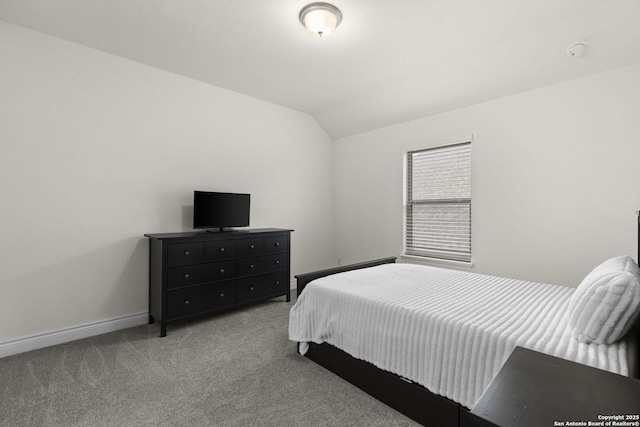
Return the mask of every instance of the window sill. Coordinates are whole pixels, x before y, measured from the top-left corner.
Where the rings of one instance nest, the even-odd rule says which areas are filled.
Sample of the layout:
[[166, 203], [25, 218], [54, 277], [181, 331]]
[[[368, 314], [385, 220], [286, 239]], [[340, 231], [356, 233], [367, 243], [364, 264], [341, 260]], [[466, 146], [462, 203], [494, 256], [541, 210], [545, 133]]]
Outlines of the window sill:
[[400, 261], [408, 263], [415, 264], [425, 265], [437, 267], [448, 268], [459, 270], [471, 271], [474, 266], [474, 262], [457, 261], [411, 255], [401, 254], [400, 257]]

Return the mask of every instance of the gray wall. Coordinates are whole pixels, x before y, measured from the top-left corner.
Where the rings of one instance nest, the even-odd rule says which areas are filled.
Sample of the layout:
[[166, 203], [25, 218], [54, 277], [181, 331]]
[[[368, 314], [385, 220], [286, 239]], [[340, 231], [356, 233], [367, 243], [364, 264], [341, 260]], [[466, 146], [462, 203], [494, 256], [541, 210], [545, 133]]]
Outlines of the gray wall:
[[292, 274], [332, 265], [332, 141], [311, 116], [208, 85], [32, 31], [0, 22], [0, 149], [0, 342], [147, 312], [148, 243], [142, 234], [188, 230], [191, 226], [193, 189], [248, 192], [252, 194], [252, 227], [279, 227], [296, 229], [292, 236]]
[[490, 274], [576, 287], [587, 272], [606, 258], [623, 254], [636, 256], [636, 210], [640, 209], [640, 182], [638, 121], [640, 117], [640, 64], [582, 78], [334, 141], [334, 195], [336, 256], [344, 263], [401, 253], [403, 249], [403, 159], [405, 151], [437, 145], [472, 134], [472, 245], [473, 271]]

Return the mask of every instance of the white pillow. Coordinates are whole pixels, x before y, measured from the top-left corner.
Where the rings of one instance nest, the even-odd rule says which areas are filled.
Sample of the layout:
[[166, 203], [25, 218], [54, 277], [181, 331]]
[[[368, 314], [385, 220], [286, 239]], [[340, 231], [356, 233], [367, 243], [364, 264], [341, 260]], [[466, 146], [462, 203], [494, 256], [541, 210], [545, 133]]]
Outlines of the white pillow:
[[604, 261], [585, 277], [572, 296], [568, 308], [568, 322], [573, 336], [580, 342], [602, 344], [611, 344], [623, 337], [631, 328], [640, 314], [640, 269], [635, 261], [630, 256], [621, 256]]

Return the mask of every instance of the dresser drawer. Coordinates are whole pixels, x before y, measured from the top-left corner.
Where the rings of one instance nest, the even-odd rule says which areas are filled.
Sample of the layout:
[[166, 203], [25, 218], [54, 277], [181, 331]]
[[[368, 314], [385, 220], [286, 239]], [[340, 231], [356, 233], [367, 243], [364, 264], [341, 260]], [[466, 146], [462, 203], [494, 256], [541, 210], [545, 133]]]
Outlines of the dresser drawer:
[[242, 257], [244, 256], [259, 255], [265, 253], [265, 238], [254, 238], [250, 239], [237, 239], [237, 254]]
[[235, 282], [234, 280], [216, 284], [204, 285], [196, 286], [169, 291], [167, 293], [167, 319], [170, 320], [221, 308], [235, 304]]
[[289, 240], [287, 235], [281, 235], [283, 236], [266, 237], [266, 252], [271, 253], [288, 252], [289, 246]]
[[196, 262], [200, 262], [204, 260], [204, 242], [196, 242], [194, 243], [177, 243], [168, 245], [167, 250], [167, 266], [182, 265]]
[[280, 254], [266, 255], [254, 257], [238, 259], [237, 264], [237, 276], [240, 277], [254, 275], [282, 269], [288, 268], [288, 261], [289, 257], [288, 253], [282, 253]]
[[264, 256], [254, 257], [238, 259], [237, 262], [237, 277], [252, 275], [260, 274], [265, 271], [265, 267]]
[[286, 271], [281, 271], [269, 273], [262, 275], [248, 277], [242, 278], [237, 280], [237, 292], [236, 299], [238, 303], [250, 301], [271, 296], [281, 295], [288, 291], [289, 283], [289, 273], [287, 269]]
[[216, 260], [234, 258], [236, 255], [236, 240], [223, 240], [221, 241], [216, 241], [206, 242], [206, 260]]
[[230, 260], [228, 261], [222, 261], [210, 263], [211, 269], [211, 277], [214, 281], [231, 279], [236, 277], [236, 260]]
[[289, 269], [289, 253], [281, 253], [279, 254], [275, 254], [264, 257], [264, 271], [266, 272], [279, 270], [284, 269]]
[[235, 260], [204, 263], [167, 268], [167, 289], [171, 289], [205, 283], [230, 279], [235, 277]]

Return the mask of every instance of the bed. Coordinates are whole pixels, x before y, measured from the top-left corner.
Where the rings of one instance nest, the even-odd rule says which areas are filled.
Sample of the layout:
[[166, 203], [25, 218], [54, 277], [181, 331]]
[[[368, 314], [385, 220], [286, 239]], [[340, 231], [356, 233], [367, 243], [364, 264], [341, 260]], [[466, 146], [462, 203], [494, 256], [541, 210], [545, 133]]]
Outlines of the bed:
[[577, 289], [426, 266], [396, 263], [394, 256], [389, 258], [296, 276], [298, 281], [298, 299], [290, 313], [289, 338], [297, 343], [299, 352], [424, 425], [445, 426], [469, 426], [469, 411], [516, 345], [628, 376], [638, 376], [638, 312], [640, 305], [640, 269], [631, 257], [618, 257], [606, 261], [592, 271]]

